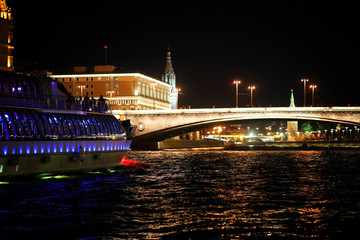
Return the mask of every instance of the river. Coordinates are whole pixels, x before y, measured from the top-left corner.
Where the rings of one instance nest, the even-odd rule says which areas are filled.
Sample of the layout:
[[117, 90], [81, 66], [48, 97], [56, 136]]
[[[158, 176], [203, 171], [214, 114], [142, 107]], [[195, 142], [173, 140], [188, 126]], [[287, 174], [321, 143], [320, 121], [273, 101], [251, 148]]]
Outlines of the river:
[[133, 151], [127, 156], [134, 160], [147, 163], [148, 168], [100, 172], [94, 172], [54, 178], [11, 181], [0, 185], [0, 239], [133, 239], [313, 239], [355, 239], [359, 232], [360, 212], [360, 151], [332, 151], [329, 155], [322, 151], [238, 151], [204, 150], [174, 151]]

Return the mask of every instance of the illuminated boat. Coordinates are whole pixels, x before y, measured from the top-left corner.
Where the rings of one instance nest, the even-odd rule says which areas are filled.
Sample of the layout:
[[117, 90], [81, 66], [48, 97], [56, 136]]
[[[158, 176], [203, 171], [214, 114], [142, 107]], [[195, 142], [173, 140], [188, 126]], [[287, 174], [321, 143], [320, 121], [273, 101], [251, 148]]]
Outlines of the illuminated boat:
[[102, 99], [92, 103], [76, 100], [68, 93], [62, 84], [47, 77], [35, 77], [5, 72], [0, 72], [0, 176], [9, 176], [49, 172], [58, 172], [102, 168], [120, 166], [121, 159], [130, 150], [131, 138], [133, 130], [129, 122], [122, 122], [116, 119], [107, 109], [112, 109]]

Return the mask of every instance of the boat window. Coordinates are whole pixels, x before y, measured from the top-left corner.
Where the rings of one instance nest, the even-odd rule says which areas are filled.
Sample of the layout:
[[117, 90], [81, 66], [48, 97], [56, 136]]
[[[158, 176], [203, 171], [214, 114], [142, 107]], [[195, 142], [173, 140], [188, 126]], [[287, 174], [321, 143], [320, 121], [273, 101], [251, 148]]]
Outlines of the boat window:
[[48, 126], [44, 120], [42, 120], [38, 114], [39, 113], [33, 112], [32, 111], [32, 116], [38, 129], [39, 133], [41, 137], [46, 138], [49, 134], [50, 136], [50, 130]]
[[96, 136], [97, 134], [97, 132], [94, 126], [92, 121], [91, 120], [89, 116], [84, 117], [86, 118], [87, 124], [88, 125], [91, 132], [92, 137], [93, 136]]
[[17, 138], [19, 138], [23, 139], [24, 137], [22, 125], [20, 123], [19, 115], [15, 112], [13, 110], [9, 110], [9, 113], [11, 117], [13, 120], [13, 122], [15, 126], [16, 134]]
[[71, 136], [71, 138], [75, 138], [76, 136], [80, 136], [78, 135], [77, 135], [75, 130], [77, 130], [75, 126], [74, 125], [73, 120], [72, 122], [71, 118], [67, 115], [62, 116], [64, 117], [68, 126], [69, 132], [69, 136]]
[[54, 116], [53, 114], [54, 120], [56, 117], [59, 123], [60, 128], [63, 133], [63, 137], [65, 138], [69, 138], [70, 136], [68, 125], [67, 126], [66, 120], [62, 115], [58, 115]]
[[119, 120], [114, 117], [111, 117], [111, 120], [115, 129], [117, 134], [120, 134], [125, 132], [125, 131], [122, 125]]
[[99, 122], [101, 122], [104, 132], [105, 135], [107, 136], [111, 135], [110, 128], [108, 125], [108, 124], [105, 120], [105, 116], [97, 116], [99, 120]]
[[41, 131], [39, 131], [35, 120], [32, 115], [30, 111], [24, 110], [23, 111], [24, 115], [26, 115], [29, 129], [30, 136], [32, 136], [37, 139], [41, 138]]
[[8, 131], [8, 135], [9, 133], [8, 137], [10, 137], [7, 139], [13, 140], [11, 139], [16, 139], [16, 137], [15, 126], [9, 113], [5, 111], [4, 110], [3, 115], [7, 123]]
[[53, 123], [55, 124], [57, 132], [59, 138], [62, 138], [64, 134], [63, 131], [63, 129], [61, 125], [58, 120], [56, 115], [51, 115], [51, 117], [52, 117], [54, 121]]
[[83, 123], [84, 128], [86, 132], [86, 136], [91, 136], [90, 127], [87, 122], [85, 116], [81, 116], [81, 120]]
[[84, 127], [84, 125], [81, 118], [78, 116], [74, 116], [75, 121], [77, 121], [78, 125], [79, 130], [80, 128], [80, 133], [82, 137], [85, 136], [86, 136], [86, 131]]
[[106, 131], [104, 126], [103, 125], [101, 121], [100, 121], [98, 116], [94, 115], [93, 117], [95, 122], [94, 123], [98, 126], [100, 135], [102, 136], [106, 135]]
[[46, 115], [44, 115], [40, 114], [41, 117], [43, 122], [44, 127], [46, 131], [46, 136], [47, 138], [51, 138], [53, 134], [52, 133], [52, 127], [50, 122], [49, 121], [49, 120]]
[[53, 138], [57, 138], [58, 135], [57, 126], [55, 123], [55, 122], [51, 115], [46, 115], [49, 122], [50, 127], [52, 136]]
[[100, 136], [101, 134], [99, 127], [94, 117], [93, 116], [89, 116], [89, 119], [92, 123], [95, 129], [96, 133], [96, 135]]
[[81, 137], [82, 137], [83, 133], [81, 132], [83, 131], [80, 125], [79, 124], [78, 120], [74, 117], [72, 118], [72, 122], [73, 122], [76, 134], [76, 136]]
[[[17, 114], [18, 114], [21, 125], [22, 125], [24, 137], [28, 139], [31, 135], [29, 125], [27, 116], [26, 116], [22, 110], [16, 110]], [[15, 115], [15, 112], [14, 113]]]
[[104, 116], [104, 121], [107, 122], [109, 128], [109, 132], [112, 136], [115, 132], [114, 129], [109, 118], [109, 116]]
[[7, 140], [9, 139], [8, 128], [7, 123], [4, 117], [3, 118], [1, 111], [0, 114], [0, 136], [2, 141], [3, 139]]

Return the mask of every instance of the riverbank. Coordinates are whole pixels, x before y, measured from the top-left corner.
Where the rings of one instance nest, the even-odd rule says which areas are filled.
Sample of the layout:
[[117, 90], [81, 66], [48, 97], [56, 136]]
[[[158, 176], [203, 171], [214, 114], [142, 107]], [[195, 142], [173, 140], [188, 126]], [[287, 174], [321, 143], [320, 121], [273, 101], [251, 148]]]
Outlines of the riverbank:
[[329, 142], [325, 141], [301, 142], [265, 142], [243, 143], [242, 144], [228, 143], [222, 141], [210, 140], [165, 140], [157, 144], [158, 148], [156, 149], [150, 149], [152, 150], [175, 149], [207, 148], [213, 148], [229, 150], [320, 150], [333, 149], [342, 150], [347, 149], [360, 150], [360, 142]]

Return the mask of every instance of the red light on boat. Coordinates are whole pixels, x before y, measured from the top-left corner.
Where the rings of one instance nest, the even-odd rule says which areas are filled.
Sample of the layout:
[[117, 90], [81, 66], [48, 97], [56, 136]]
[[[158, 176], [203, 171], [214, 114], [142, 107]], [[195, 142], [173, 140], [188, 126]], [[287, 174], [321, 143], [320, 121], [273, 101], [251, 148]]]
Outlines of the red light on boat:
[[145, 163], [141, 162], [134, 161], [125, 157], [123, 157], [120, 163], [124, 166], [139, 167], [146, 167], [147, 165]]

